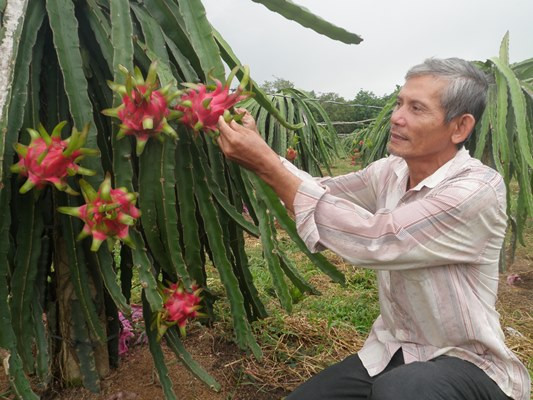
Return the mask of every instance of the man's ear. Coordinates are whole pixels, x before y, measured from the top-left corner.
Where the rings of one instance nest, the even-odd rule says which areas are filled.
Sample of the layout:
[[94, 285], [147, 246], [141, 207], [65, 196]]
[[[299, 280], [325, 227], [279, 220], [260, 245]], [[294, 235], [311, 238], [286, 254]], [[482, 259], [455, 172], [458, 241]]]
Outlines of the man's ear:
[[451, 139], [454, 144], [458, 144], [464, 142], [468, 138], [474, 127], [476, 121], [472, 114], [464, 114], [456, 118], [454, 122], [454, 126], [455, 128], [452, 134]]

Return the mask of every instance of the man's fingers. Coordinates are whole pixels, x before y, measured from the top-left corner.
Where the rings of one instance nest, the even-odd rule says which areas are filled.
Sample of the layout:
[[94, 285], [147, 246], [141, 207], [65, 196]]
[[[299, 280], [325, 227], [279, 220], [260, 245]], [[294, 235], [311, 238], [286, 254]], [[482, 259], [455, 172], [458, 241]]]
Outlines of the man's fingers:
[[240, 108], [235, 108], [235, 111], [239, 114], [244, 114], [245, 116], [247, 115], [251, 115], [249, 111], [245, 108], [239, 107]]
[[223, 117], [224, 116], [220, 116], [218, 120], [217, 126], [220, 132], [224, 134], [230, 134], [232, 130], [231, 128], [226, 122]]
[[231, 122], [230, 120], [229, 127], [231, 128], [235, 131], [241, 133], [245, 133], [250, 129], [240, 124], [233, 120]]

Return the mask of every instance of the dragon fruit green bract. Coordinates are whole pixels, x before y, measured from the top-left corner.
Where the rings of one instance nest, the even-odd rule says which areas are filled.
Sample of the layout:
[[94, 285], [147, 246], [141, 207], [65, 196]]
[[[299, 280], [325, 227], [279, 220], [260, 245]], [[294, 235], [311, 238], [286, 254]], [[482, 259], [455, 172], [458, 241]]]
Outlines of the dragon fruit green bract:
[[113, 240], [118, 239], [134, 249], [134, 245], [129, 235], [129, 227], [135, 224], [136, 219], [140, 217], [140, 211], [134, 206], [138, 194], [129, 192], [125, 188], [111, 189], [111, 176], [107, 174], [97, 193], [90, 184], [81, 178], [80, 183], [81, 190], [86, 203], [79, 207], [59, 207], [58, 211], [81, 219], [86, 223], [78, 237], [79, 240], [92, 235], [93, 239], [91, 247], [91, 251], [97, 251], [105, 239], [112, 248]]
[[243, 77], [240, 84], [234, 92], [230, 94], [230, 85], [239, 67], [233, 69], [224, 86], [220, 81], [216, 80], [216, 87], [200, 84], [183, 83], [188, 88], [185, 93], [181, 95], [179, 102], [174, 108], [183, 114], [179, 120], [182, 123], [188, 126], [197, 132], [202, 130], [211, 135], [216, 136], [218, 135], [217, 123], [220, 116], [224, 115], [225, 120], [228, 122], [232, 119], [238, 120], [239, 116], [233, 116], [230, 110], [235, 104], [251, 95], [251, 92], [245, 92], [244, 89], [249, 81], [249, 68], [245, 65]]
[[102, 110], [103, 115], [119, 118], [122, 122], [116, 138], [120, 139], [127, 135], [133, 135], [136, 139], [136, 152], [139, 156], [143, 151], [148, 139], [152, 137], [162, 140], [162, 132], [176, 139], [177, 135], [173, 128], [169, 125], [168, 121], [180, 117], [182, 113], [169, 109], [169, 104], [180, 92], [171, 91], [171, 84], [160, 89], [157, 80], [157, 63], [153, 62], [149, 68], [146, 79], [138, 67], [135, 67], [133, 76], [124, 66], [119, 66], [120, 70], [126, 75], [126, 84], [122, 85], [108, 81], [110, 88], [122, 96], [122, 103], [115, 108]]
[[94, 175], [94, 171], [82, 167], [77, 164], [85, 155], [98, 155], [99, 151], [95, 149], [84, 148], [80, 147], [85, 144], [89, 129], [87, 124], [81, 133], [74, 128], [70, 137], [64, 140], [61, 139], [61, 131], [66, 124], [65, 120], [55, 126], [51, 135], [39, 124], [38, 130], [28, 129], [31, 139], [30, 145], [26, 146], [20, 143], [15, 144], [15, 149], [19, 157], [19, 161], [11, 167], [11, 172], [19, 174], [28, 178], [26, 182], [20, 188], [20, 193], [26, 193], [34, 187], [41, 189], [48, 183], [53, 184], [57, 189], [75, 195], [79, 194], [66, 183], [67, 177], [77, 174]]
[[201, 297], [199, 297], [202, 289], [193, 284], [190, 292], [185, 289], [182, 281], [170, 285], [170, 287], [161, 290], [164, 301], [164, 307], [162, 311], [157, 314], [155, 322], [157, 326], [158, 340], [162, 337], [168, 328], [174, 325], [177, 325], [182, 336], [185, 336], [185, 326], [190, 319], [205, 316], [204, 314], [197, 312], [200, 308]]

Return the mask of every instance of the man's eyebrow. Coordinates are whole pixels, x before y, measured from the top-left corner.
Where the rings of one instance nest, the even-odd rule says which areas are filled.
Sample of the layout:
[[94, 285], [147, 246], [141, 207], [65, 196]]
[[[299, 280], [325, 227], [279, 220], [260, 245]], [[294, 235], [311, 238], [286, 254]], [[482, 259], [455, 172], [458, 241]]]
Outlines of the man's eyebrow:
[[428, 107], [427, 103], [424, 102], [420, 100], [416, 99], [410, 101], [411, 104], [415, 104], [421, 106], [425, 108], [429, 108]]
[[397, 101], [400, 100], [409, 104], [412, 105], [414, 104], [422, 107], [427, 109], [429, 106], [427, 103], [422, 100], [409, 98], [405, 98], [404, 96], [398, 95], [397, 97]]

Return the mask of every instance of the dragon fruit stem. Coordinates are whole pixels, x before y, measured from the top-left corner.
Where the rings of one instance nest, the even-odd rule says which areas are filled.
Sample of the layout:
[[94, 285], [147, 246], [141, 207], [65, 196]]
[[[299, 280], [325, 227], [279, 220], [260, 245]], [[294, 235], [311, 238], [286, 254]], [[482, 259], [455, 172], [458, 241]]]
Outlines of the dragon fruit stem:
[[26, 157], [28, 151], [28, 147], [20, 143], [16, 143], [14, 146], [14, 148], [17, 153], [20, 157]]
[[76, 172], [81, 175], [92, 176], [94, 176], [96, 173], [96, 171], [92, 170], [79, 166]]
[[30, 190], [36, 185], [28, 179], [22, 186], [19, 191], [19, 193], [24, 194], [28, 192]]
[[169, 120], [177, 119], [181, 118], [184, 114], [183, 112], [175, 110], [171, 110], [166, 118]]
[[111, 117], [118, 118], [119, 111], [123, 109], [124, 107], [123, 103], [115, 108], [111, 108], [102, 110], [101, 113], [106, 116]]
[[148, 70], [148, 71], [145, 82], [148, 86], [150, 86], [154, 85], [157, 81], [157, 61], [153, 61], [155, 62], [152, 62]]
[[202, 101], [202, 105], [205, 109], [209, 109], [210, 104], [213, 99], [213, 97], [209, 97]]
[[67, 121], [62, 121], [58, 123], [54, 128], [51, 135], [52, 138], [60, 138], [61, 136], [61, 132], [63, 128], [67, 123]]
[[67, 157], [71, 156], [74, 151], [79, 147], [79, 132], [75, 129], [74, 129], [70, 138], [69, 139], [67, 147], [63, 152], [63, 157]]
[[76, 217], [78, 217], [78, 219], [81, 215], [80, 207], [71, 207], [61, 206], [63, 207], [58, 207], [57, 210], [61, 213]]
[[92, 202], [96, 199], [98, 195], [96, 191], [94, 189], [88, 182], [83, 179], [80, 179], [79, 182], [82, 194], [86, 202]]
[[96, 252], [98, 251], [100, 247], [103, 242], [103, 240], [95, 238], [93, 235], [93, 240], [90, 249], [91, 251]]
[[42, 124], [43, 123], [39, 123], [38, 127], [38, 131], [40, 136], [45, 142], [48, 146], [51, 144], [52, 140], [50, 136]]
[[127, 90], [125, 85], [118, 84], [112, 81], [108, 80], [107, 83], [110, 89], [113, 91], [118, 93], [122, 96], [126, 95], [127, 94]]
[[102, 199], [106, 201], [112, 201], [111, 192], [111, 177], [109, 173], [106, 173], [105, 179], [104, 180], [100, 186], [100, 188], [99, 192]]
[[244, 68], [244, 72], [243, 77], [240, 82], [239, 88], [240, 90], [244, 90], [248, 83], [249, 82], [250, 72], [249, 66], [245, 65]]
[[174, 138], [175, 139], [177, 139], [178, 136], [175, 130], [166, 122], [164, 122], [162, 126], [162, 130], [168, 135]]
[[145, 84], [146, 82], [140, 69], [138, 66], [135, 66], [134, 69], [134, 77], [133, 77], [135, 82], [134, 83], [138, 85], [141, 84]]
[[233, 118], [230, 111], [229, 110], [225, 110], [223, 114], [224, 121], [227, 123], [229, 123]]

